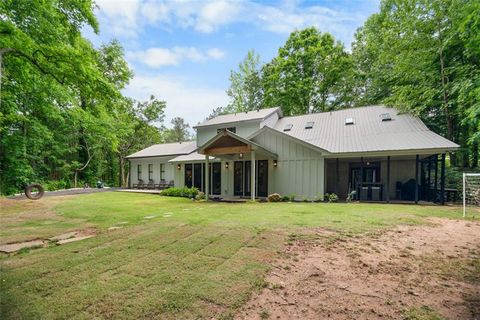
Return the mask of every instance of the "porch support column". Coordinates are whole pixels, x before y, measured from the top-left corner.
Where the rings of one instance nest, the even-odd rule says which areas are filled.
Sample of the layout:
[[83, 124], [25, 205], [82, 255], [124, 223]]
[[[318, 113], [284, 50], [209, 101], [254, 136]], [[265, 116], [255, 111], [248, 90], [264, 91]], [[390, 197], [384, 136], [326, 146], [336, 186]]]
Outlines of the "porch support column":
[[251, 200], [254, 201], [255, 199], [255, 189], [256, 185], [255, 176], [256, 169], [255, 160], [255, 152], [253, 149], [251, 152]]
[[445, 157], [446, 157], [445, 153], [442, 153], [441, 158], [441, 184], [440, 188], [441, 188], [440, 200], [442, 205], [446, 204], [445, 203]]
[[339, 195], [339, 160], [337, 157], [335, 161], [336, 162], [335, 173], [335, 194]]
[[437, 197], [438, 195], [438, 155], [435, 155], [435, 160], [434, 165], [435, 169], [434, 180], [434, 189], [433, 202], [437, 202], [439, 198]]
[[386, 186], [385, 190], [386, 194], [386, 202], [389, 203], [390, 201], [390, 166], [390, 156], [387, 156], [387, 169]]
[[[361, 193], [364, 191], [362, 190], [363, 184], [363, 165], [364, 159], [365, 158], [361, 157], [360, 170], [360, 174], [359, 181], [360, 179], [359, 187], [357, 186], [354, 187], [358, 188], [358, 199], [362, 200], [361, 199]], [[368, 195], [367, 196], [368, 198]]]
[[419, 156], [417, 153], [415, 163], [415, 204], [418, 204], [419, 196], [418, 180], [419, 168]]
[[209, 182], [210, 178], [209, 173], [209, 157], [207, 154], [205, 157], [205, 194], [205, 200], [208, 201], [209, 199]]

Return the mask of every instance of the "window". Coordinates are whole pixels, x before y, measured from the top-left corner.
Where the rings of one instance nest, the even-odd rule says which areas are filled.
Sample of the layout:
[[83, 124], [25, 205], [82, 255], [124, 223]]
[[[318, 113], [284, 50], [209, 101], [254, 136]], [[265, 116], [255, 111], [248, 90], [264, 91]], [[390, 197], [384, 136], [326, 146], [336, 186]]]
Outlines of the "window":
[[138, 165], [137, 166], [137, 179], [140, 180], [142, 179], [142, 168], [140, 164]]
[[161, 181], [165, 181], [165, 165], [166, 164], [162, 163], [160, 165], [160, 179]]
[[354, 122], [353, 118], [346, 118], [345, 121], [345, 125], [353, 125], [354, 123]]
[[291, 130], [293, 126], [293, 124], [287, 124], [284, 128], [283, 132], [284, 131], [291, 131]]
[[193, 178], [193, 174], [192, 165], [191, 163], [189, 164], [185, 164], [185, 187], [192, 187]]
[[309, 129], [313, 128], [314, 122], [312, 121], [308, 122], [307, 122], [305, 126], [305, 129]]
[[380, 115], [382, 121], [388, 121], [392, 120], [392, 119], [389, 113], [384, 113]]
[[153, 179], [153, 164], [148, 164], [148, 179], [151, 180]]
[[233, 133], [236, 133], [236, 127], [231, 127], [227, 128], [221, 128], [217, 129], [217, 134], [223, 131], [223, 130], [227, 130]]

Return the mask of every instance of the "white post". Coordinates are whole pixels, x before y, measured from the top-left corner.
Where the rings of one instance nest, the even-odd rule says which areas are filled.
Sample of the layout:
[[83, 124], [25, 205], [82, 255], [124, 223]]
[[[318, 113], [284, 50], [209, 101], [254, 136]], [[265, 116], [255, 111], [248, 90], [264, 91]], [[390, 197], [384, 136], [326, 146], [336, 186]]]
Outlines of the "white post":
[[210, 156], [206, 155], [205, 166], [205, 200], [208, 201], [209, 195], [209, 182], [210, 178], [209, 173], [209, 157]]
[[251, 152], [251, 198], [253, 202], [255, 199], [255, 189], [256, 185], [255, 178], [255, 172], [256, 168], [255, 163], [255, 152], [253, 149]]
[[463, 173], [463, 215], [464, 219], [466, 215], [466, 175], [467, 174]]

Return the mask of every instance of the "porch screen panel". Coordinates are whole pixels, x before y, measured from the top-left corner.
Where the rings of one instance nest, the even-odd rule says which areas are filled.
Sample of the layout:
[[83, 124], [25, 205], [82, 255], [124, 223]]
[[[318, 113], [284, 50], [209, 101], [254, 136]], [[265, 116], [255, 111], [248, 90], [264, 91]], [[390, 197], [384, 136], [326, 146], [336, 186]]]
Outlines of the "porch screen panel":
[[202, 185], [202, 164], [200, 163], [195, 163], [193, 166], [193, 186], [200, 190], [203, 190]]
[[192, 181], [193, 175], [192, 164], [185, 164], [185, 187], [192, 187]]
[[139, 165], [137, 165], [137, 179], [140, 180], [142, 179], [142, 167], [139, 163]]

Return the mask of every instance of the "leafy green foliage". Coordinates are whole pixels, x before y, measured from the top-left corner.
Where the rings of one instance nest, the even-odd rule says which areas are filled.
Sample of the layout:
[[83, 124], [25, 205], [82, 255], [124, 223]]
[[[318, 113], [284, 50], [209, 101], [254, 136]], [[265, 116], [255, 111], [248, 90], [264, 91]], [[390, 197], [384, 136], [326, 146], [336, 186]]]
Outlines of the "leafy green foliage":
[[355, 68], [356, 104], [384, 103], [419, 116], [436, 132], [463, 146], [452, 158], [452, 165], [465, 166], [478, 166], [478, 151], [480, 116], [480, 68], [479, 24], [480, 8], [477, 2], [456, 0], [383, 0], [381, 6], [380, 12], [371, 16], [357, 33], [352, 52]]
[[174, 187], [171, 187], [161, 191], [160, 195], [165, 196], [178, 197], [195, 198], [199, 194], [199, 190], [197, 188], [193, 187], [189, 188], [189, 187], [178, 188]]
[[264, 104], [269, 107], [281, 106], [285, 115], [305, 114], [311, 112], [326, 111], [350, 105], [344, 95], [345, 83], [350, 65], [350, 58], [342, 44], [338, 42], [328, 33], [323, 33], [312, 27], [292, 32], [285, 45], [279, 49], [277, 57], [263, 67]]

